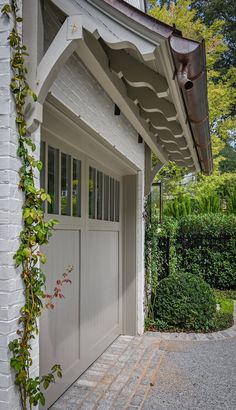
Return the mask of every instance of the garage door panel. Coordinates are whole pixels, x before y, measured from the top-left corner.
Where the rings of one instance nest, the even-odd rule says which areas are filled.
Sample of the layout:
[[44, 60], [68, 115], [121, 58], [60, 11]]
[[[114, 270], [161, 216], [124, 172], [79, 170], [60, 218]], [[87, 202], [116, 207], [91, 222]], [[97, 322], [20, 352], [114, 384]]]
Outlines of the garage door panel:
[[51, 310], [45, 310], [42, 317], [40, 330], [43, 337], [39, 338], [43, 343], [41, 359], [41, 374], [47, 373], [51, 366], [59, 361], [65, 373], [75, 362], [79, 360], [80, 351], [79, 340], [79, 289], [80, 275], [79, 271], [80, 237], [80, 231], [76, 230], [56, 230], [46, 250], [47, 262], [45, 267], [47, 274], [47, 292], [51, 293], [56, 285], [56, 281], [63, 273], [69, 265], [73, 265], [73, 271], [69, 274], [73, 285], [65, 284], [62, 289], [65, 299], [55, 299], [55, 309]]
[[83, 291], [82, 300], [82, 317], [85, 322], [83, 327], [84, 331], [81, 335], [82, 337], [82, 346], [87, 349], [92, 349], [102, 339], [118, 326], [119, 322], [119, 263], [118, 259], [119, 251], [119, 232], [107, 231], [90, 231], [88, 233], [87, 244], [88, 248], [87, 263], [87, 272], [83, 279], [82, 287]]
[[40, 375], [47, 373], [52, 365], [59, 362], [62, 366], [63, 378], [47, 389], [45, 396], [48, 408], [57, 399], [112, 342], [121, 332], [122, 321], [121, 296], [121, 205], [121, 179], [115, 174], [115, 170], [109, 172], [105, 164], [101, 165], [84, 154], [74, 151], [64, 143], [59, 142], [55, 136], [47, 135], [42, 146], [42, 160], [45, 165], [45, 171], [41, 176], [41, 184], [51, 195], [53, 199], [53, 206], [45, 205], [45, 212], [59, 220], [59, 224], [46, 248], [47, 262], [45, 269], [47, 273], [47, 292], [52, 293], [58, 279], [70, 264], [75, 267], [69, 276], [73, 283], [63, 286], [63, 293], [66, 299], [56, 300], [56, 305], [54, 311], [45, 311], [40, 321]]

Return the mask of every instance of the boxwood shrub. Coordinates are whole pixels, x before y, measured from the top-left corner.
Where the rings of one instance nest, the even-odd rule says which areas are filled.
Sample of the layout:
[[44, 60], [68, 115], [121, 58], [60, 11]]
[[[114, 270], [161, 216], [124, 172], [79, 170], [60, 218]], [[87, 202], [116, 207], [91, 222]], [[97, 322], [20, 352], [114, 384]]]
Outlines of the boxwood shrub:
[[191, 331], [208, 330], [216, 310], [216, 302], [214, 294], [211, 288], [204, 280], [189, 273], [184, 273], [180, 274], [174, 274], [161, 280], [157, 288], [154, 306], [154, 318], [158, 326], [166, 329], [171, 328], [181, 329]]

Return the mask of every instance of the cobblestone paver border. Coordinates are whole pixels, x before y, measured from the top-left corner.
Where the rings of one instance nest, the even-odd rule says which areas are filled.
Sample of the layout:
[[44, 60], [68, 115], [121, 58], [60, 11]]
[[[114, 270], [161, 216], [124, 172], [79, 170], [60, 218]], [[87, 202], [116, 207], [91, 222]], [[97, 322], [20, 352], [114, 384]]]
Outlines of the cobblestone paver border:
[[51, 408], [51, 410], [116, 410], [127, 409], [131, 410], [140, 409], [155, 381], [162, 359], [165, 353], [159, 347], [160, 341], [152, 337], [148, 337], [144, 336], [119, 336], [113, 343], [65, 393], [61, 397]]
[[234, 325], [229, 329], [222, 331], [207, 334], [195, 333], [172, 333], [148, 332], [141, 336], [120, 336], [113, 343], [80, 377], [61, 397], [51, 408], [51, 410], [132, 410], [141, 409], [150, 391], [158, 378], [158, 373], [160, 366], [165, 354], [165, 350], [162, 345], [164, 340], [192, 342], [209, 341], [214, 341], [232, 337], [236, 337], [236, 303], [234, 306]]

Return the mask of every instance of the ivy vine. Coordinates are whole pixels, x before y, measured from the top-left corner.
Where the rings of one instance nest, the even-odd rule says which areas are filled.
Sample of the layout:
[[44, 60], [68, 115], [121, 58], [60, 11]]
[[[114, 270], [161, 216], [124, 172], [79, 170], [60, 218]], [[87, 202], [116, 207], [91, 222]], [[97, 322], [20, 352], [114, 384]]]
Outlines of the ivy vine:
[[[145, 204], [145, 217], [146, 221], [145, 228], [145, 302], [146, 312], [145, 325], [148, 330], [154, 322], [154, 308], [156, 301], [156, 294], [159, 283], [162, 279], [170, 274], [174, 274], [176, 271], [177, 260], [175, 243], [176, 239], [177, 222], [174, 218], [166, 217], [160, 224], [159, 215], [155, 210], [155, 208], [148, 199]], [[169, 258], [167, 258], [167, 247], [169, 251]]]
[[[24, 292], [25, 300], [20, 312], [19, 324], [17, 332], [17, 338], [9, 343], [9, 349], [11, 353], [10, 366], [15, 372], [15, 384], [19, 387], [21, 404], [23, 410], [31, 409], [38, 404], [45, 405], [45, 398], [41, 388], [46, 389], [57, 377], [62, 378], [61, 366], [56, 364], [52, 367], [50, 373], [41, 377], [31, 377], [32, 359], [31, 355], [33, 339], [38, 335], [38, 320], [44, 307], [53, 308], [52, 298], [57, 297], [62, 298], [61, 287], [64, 283], [70, 282], [68, 275], [73, 268], [69, 268], [57, 282], [60, 287], [55, 287], [53, 295], [45, 294], [45, 276], [39, 265], [46, 263], [46, 258], [39, 248], [43, 245], [47, 244], [57, 220], [44, 221], [43, 201], [51, 201], [50, 196], [41, 188], [37, 188], [36, 180], [38, 172], [42, 170], [43, 163], [34, 156], [36, 146], [27, 130], [25, 115], [25, 109], [26, 99], [30, 96], [36, 102], [37, 97], [30, 87], [27, 81], [27, 71], [24, 57], [28, 55], [26, 46], [22, 43], [21, 26], [22, 22], [21, 11], [17, 0], [11, 0], [10, 4], [5, 4], [1, 10], [3, 15], [11, 20], [12, 24], [9, 40], [12, 53], [11, 58], [12, 77], [10, 87], [14, 98], [16, 110], [16, 124], [18, 132], [18, 148], [17, 153], [22, 162], [19, 172], [19, 187], [25, 195], [22, 210], [23, 228], [20, 234], [20, 245], [14, 256], [16, 266], [21, 268], [21, 275], [24, 285]], [[47, 303], [43, 303], [45, 298]]]

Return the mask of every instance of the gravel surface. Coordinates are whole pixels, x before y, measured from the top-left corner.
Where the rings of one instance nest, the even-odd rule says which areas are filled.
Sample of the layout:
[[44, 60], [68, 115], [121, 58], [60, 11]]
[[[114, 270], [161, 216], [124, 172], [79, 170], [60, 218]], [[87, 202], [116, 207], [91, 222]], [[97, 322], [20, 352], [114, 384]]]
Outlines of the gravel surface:
[[162, 341], [159, 347], [159, 349], [164, 351], [156, 380], [151, 390], [143, 403], [142, 409], [149, 410], [153, 409], [162, 410], [236, 410], [236, 337], [232, 337], [224, 340], [191, 342], [189, 341]]

